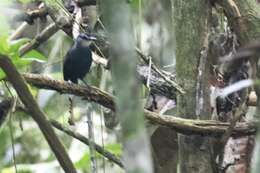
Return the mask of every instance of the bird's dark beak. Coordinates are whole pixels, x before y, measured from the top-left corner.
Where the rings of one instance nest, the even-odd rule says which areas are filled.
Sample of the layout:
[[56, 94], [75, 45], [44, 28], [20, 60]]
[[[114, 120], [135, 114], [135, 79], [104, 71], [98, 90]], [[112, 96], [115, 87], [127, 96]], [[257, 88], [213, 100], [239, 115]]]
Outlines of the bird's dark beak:
[[78, 36], [85, 40], [91, 41], [95, 41], [98, 39], [96, 37], [86, 34], [81, 34]]

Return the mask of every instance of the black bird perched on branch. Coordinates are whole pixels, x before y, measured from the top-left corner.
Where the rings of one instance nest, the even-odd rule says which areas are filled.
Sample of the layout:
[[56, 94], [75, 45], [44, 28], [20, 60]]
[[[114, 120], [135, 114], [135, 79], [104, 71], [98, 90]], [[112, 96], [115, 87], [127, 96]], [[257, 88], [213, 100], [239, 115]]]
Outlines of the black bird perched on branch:
[[89, 72], [92, 62], [92, 56], [91, 51], [89, 47], [89, 41], [96, 40], [96, 38], [92, 36], [90, 36], [86, 34], [79, 34], [79, 35], [76, 39], [72, 47], [67, 53], [64, 60], [63, 67], [63, 72], [64, 80], [66, 81], [70, 81], [77, 84], [78, 83], [78, 79], [82, 80], [84, 83], [83, 79], [88, 72]]
[[[87, 85], [84, 81], [83, 79], [88, 72], [89, 72], [92, 62], [92, 55], [91, 51], [89, 47], [89, 41], [94, 40], [96, 40], [96, 38], [92, 36], [90, 36], [86, 34], [79, 34], [70, 50], [67, 53], [64, 60], [63, 67], [63, 76], [65, 81], [70, 81], [77, 84], [79, 79], [81, 80]], [[69, 111], [71, 115], [68, 121], [70, 125], [74, 125], [73, 104], [73, 102], [72, 97], [69, 97], [70, 105], [70, 111]]]

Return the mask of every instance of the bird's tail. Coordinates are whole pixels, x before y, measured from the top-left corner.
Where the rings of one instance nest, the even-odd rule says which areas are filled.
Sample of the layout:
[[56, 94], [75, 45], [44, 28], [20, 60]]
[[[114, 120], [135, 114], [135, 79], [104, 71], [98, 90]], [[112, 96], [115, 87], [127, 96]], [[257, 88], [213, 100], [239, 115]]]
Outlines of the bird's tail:
[[68, 120], [68, 123], [71, 125], [75, 125], [75, 122], [73, 108], [74, 107], [73, 100], [73, 96], [70, 96], [68, 97], [69, 101], [69, 110], [70, 116]]

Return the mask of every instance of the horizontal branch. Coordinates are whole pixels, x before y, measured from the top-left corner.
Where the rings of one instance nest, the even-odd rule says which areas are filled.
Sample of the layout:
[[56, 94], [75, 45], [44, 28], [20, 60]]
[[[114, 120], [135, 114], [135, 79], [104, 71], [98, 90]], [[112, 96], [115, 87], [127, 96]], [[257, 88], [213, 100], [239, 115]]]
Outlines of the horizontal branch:
[[[50, 120], [50, 123], [56, 128], [66, 133], [66, 134], [75, 138], [87, 145], [89, 146], [90, 142], [89, 139], [82, 135], [76, 132], [75, 132], [64, 126], [55, 120]], [[94, 142], [94, 147], [96, 151], [105, 157], [109, 160], [113, 162], [122, 168], [124, 167], [122, 161], [116, 156], [112, 153], [106, 150], [102, 147], [95, 143]]]
[[[187, 119], [166, 115], [160, 116], [156, 113], [145, 110], [145, 117], [152, 122], [161, 125], [166, 126], [173, 129], [178, 132], [187, 135], [199, 135], [215, 137], [219, 137], [225, 133], [230, 125], [230, 123], [226, 123], [212, 120], [197, 120]], [[242, 136], [246, 135], [255, 134], [256, 133], [257, 123], [240, 122], [241, 123], [237, 123], [232, 132], [232, 136]]]
[[[108, 93], [104, 92], [97, 88], [88, 86], [84, 86], [73, 84], [66, 82], [52, 79], [52, 78], [41, 75], [33, 74], [24, 74], [23, 76], [28, 83], [39, 88], [46, 89], [55, 90], [61, 93], [74, 94], [72, 95], [78, 96], [86, 100], [91, 101], [97, 103], [114, 111], [115, 109], [114, 97]], [[169, 127], [175, 130], [180, 133], [188, 135], [195, 135], [216, 136], [220, 136], [227, 130], [230, 125], [229, 123], [225, 123], [216, 121], [208, 120], [195, 120], [180, 118], [172, 116], [166, 115], [161, 116], [158, 114], [144, 109], [145, 118], [153, 123]], [[256, 131], [256, 123], [252, 123], [240, 122], [242, 123], [237, 123], [232, 133], [232, 136], [236, 136], [254, 134]]]
[[55, 80], [49, 77], [42, 75], [32, 74], [28, 74], [28, 73], [23, 75], [23, 76], [28, 83], [36, 87], [43, 89], [55, 90], [60, 93], [63, 94], [70, 94], [78, 96], [86, 100], [90, 101], [95, 102], [114, 111], [115, 111], [115, 105], [113, 101], [113, 96], [106, 92], [102, 91], [96, 87], [84, 86], [79, 85], [63, 81], [57, 80]]

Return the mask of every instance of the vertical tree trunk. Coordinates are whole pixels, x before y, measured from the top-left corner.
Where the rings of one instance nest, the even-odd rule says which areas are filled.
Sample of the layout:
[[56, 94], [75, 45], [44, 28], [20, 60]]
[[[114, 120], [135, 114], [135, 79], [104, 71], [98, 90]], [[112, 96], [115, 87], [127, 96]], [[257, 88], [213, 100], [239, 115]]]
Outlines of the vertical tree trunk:
[[[257, 135], [255, 141], [255, 143], [253, 155], [252, 159], [251, 172], [254, 173], [258, 173], [260, 169], [260, 134], [258, 130]], [[257, 100], [257, 110], [256, 115], [260, 116], [259, 115], [260, 111], [260, 86], [258, 86], [255, 88], [257, 95], [258, 99]], [[258, 67], [258, 74], [257, 76], [258, 80], [260, 79], [260, 75], [259, 70], [260, 70]], [[258, 121], [258, 129], [260, 126], [260, 121]], [[258, 119], [260, 119], [259, 116]]]
[[[177, 78], [179, 82], [185, 90], [186, 94], [178, 96], [177, 109], [178, 107], [178, 115], [184, 118], [199, 119], [210, 119], [209, 95], [207, 92], [209, 91], [207, 81], [208, 68], [206, 63], [207, 59], [207, 37], [210, 6], [209, 1], [205, 0], [184, 1], [180, 0], [172, 0], [174, 9], [173, 10], [174, 23], [176, 36], [176, 68]], [[207, 138], [196, 136], [187, 136], [179, 135], [179, 155], [180, 173], [209, 173], [213, 172], [211, 164], [210, 146]]]
[[[250, 2], [246, 4], [245, 3], [245, 2], [241, 0], [238, 1], [241, 2], [239, 5], [243, 14], [249, 11], [248, 9], [253, 13], [248, 20], [248, 23], [250, 32], [250, 36], [254, 38], [259, 38], [260, 34], [260, 6], [259, 1], [257, 5], [257, 2], [252, 0], [247, 0]], [[251, 172], [254, 173], [258, 173], [260, 169], [260, 132], [258, 131], [257, 133], [253, 155], [251, 168]], [[258, 127], [260, 127], [260, 87], [259, 85], [255, 88], [257, 95], [257, 110], [256, 115], [258, 115], [259, 123], [258, 122]], [[260, 80], [260, 67], [258, 64], [257, 71], [257, 79]], [[259, 64], [259, 56], [256, 62]]]
[[[156, 28], [156, 24], [160, 24], [160, 32], [159, 41], [153, 33], [150, 39], [151, 41], [150, 45], [153, 43], [158, 48], [150, 48], [149, 55], [153, 55], [153, 62], [157, 64], [162, 70], [164, 65], [169, 65], [166, 70], [170, 72], [175, 68], [173, 64], [175, 61], [175, 34], [173, 26], [173, 16], [172, 12], [173, 8], [172, 0], [166, 0], [162, 1], [154, 0], [147, 0], [144, 2], [145, 6], [146, 22], [152, 27]], [[177, 132], [167, 127], [159, 126], [153, 133], [151, 136], [151, 140], [154, 164], [155, 172], [158, 173], [176, 173], [178, 165], [178, 137]], [[161, 110], [159, 103], [161, 99], [158, 99], [157, 104], [157, 109]], [[172, 115], [175, 115], [175, 109], [172, 113]], [[150, 10], [154, 8], [156, 10]]]
[[149, 142], [144, 126], [144, 121], [140, 99], [140, 87], [138, 84], [135, 73], [137, 61], [137, 56], [134, 50], [134, 38], [131, 27], [130, 16], [130, 7], [126, 1], [110, 0], [101, 1], [101, 9], [104, 19], [104, 23], [109, 34], [109, 38], [111, 45], [111, 67], [113, 83], [116, 95], [116, 108], [122, 128], [123, 151], [123, 155], [127, 172], [136, 173], [153, 173], [153, 168], [151, 158]]

